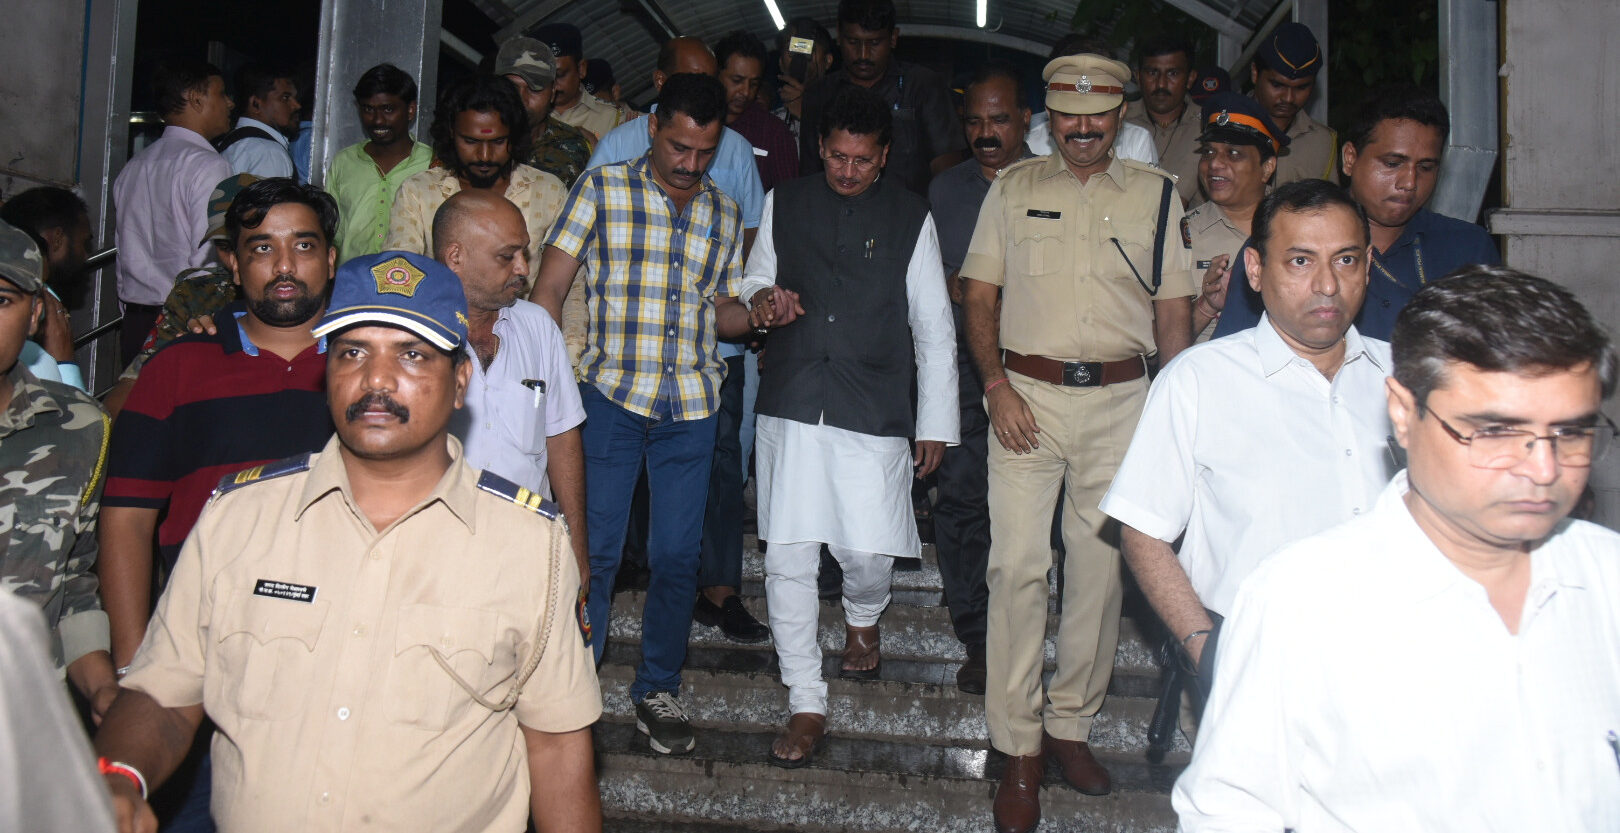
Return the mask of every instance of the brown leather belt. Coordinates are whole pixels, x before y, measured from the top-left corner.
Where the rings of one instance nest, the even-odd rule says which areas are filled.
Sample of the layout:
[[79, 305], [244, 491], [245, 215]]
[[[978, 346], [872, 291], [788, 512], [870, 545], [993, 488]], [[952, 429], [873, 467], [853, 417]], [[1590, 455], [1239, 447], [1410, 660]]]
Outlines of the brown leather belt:
[[1061, 361], [1041, 356], [1028, 356], [1009, 350], [1003, 350], [1003, 362], [1006, 369], [1050, 384], [1081, 387], [1104, 386], [1137, 379], [1146, 375], [1146, 362], [1144, 357], [1138, 356], [1123, 360], [1108, 362]]

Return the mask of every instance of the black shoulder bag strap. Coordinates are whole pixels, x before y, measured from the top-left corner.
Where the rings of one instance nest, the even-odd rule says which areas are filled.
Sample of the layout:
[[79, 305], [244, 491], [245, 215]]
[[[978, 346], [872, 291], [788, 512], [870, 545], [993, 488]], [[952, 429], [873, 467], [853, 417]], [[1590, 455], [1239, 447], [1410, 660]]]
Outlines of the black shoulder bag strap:
[[215, 148], [217, 152], [222, 152], [232, 145], [244, 139], [256, 138], [274, 141], [273, 137], [267, 132], [262, 129], [248, 125], [237, 127], [215, 141]]

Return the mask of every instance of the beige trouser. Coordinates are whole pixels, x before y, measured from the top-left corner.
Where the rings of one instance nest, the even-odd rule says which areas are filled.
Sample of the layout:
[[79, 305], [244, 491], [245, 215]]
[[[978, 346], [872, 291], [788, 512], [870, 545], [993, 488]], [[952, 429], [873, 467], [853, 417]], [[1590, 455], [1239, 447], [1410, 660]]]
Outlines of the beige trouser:
[[[1058, 739], [1087, 741], [1092, 720], [1100, 709], [1113, 668], [1121, 603], [1121, 560], [1117, 545], [1117, 527], [1097, 508], [1131, 440], [1149, 388], [1146, 378], [1098, 388], [1061, 387], [1009, 372], [1011, 386], [1026, 400], [1035, 418], [1040, 447], [1029, 454], [1013, 454], [995, 441], [989, 442], [989, 507], [993, 535], [988, 570], [989, 599], [987, 641], [987, 720], [992, 746], [1009, 755], [1031, 755], [1040, 751], [1042, 729]], [[1041, 687], [1049, 590], [1047, 572], [1054, 562], [1050, 541], [1051, 520], [1060, 485], [1067, 487], [1061, 528], [1066, 552], [1062, 614], [1057, 637], [1057, 667], [1044, 698]]]

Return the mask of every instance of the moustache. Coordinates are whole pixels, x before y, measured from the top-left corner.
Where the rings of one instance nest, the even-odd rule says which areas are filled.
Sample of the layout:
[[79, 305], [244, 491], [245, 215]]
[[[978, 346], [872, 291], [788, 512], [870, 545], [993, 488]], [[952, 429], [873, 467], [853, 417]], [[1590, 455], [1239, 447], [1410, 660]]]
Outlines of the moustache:
[[975, 139], [973, 143], [973, 148], [991, 150], [1003, 148], [1003, 144], [999, 137], [989, 136]]
[[1097, 132], [1077, 132], [1067, 133], [1064, 138], [1068, 141], [1100, 140], [1104, 138], [1104, 134]]
[[276, 288], [282, 285], [291, 285], [307, 291], [307, 288], [293, 276], [289, 274], [283, 274], [275, 277], [266, 287], [267, 292]]
[[364, 412], [374, 407], [380, 406], [388, 413], [400, 419], [401, 423], [409, 421], [410, 415], [409, 410], [404, 406], [399, 404], [383, 393], [369, 393], [345, 409], [345, 420], [351, 423], [356, 421], [362, 416]]
[[701, 171], [694, 171], [676, 167], [671, 172], [672, 176], [696, 178], [701, 176]]

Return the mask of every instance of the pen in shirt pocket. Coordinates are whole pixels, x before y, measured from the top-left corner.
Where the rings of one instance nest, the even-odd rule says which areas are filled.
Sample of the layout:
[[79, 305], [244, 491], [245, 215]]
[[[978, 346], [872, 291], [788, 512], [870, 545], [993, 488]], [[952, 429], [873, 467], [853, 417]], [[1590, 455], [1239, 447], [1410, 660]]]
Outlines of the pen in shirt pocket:
[[530, 388], [533, 392], [533, 406], [537, 408], [540, 406], [541, 400], [545, 392], [545, 381], [538, 379], [525, 379], [520, 383], [525, 387]]

